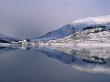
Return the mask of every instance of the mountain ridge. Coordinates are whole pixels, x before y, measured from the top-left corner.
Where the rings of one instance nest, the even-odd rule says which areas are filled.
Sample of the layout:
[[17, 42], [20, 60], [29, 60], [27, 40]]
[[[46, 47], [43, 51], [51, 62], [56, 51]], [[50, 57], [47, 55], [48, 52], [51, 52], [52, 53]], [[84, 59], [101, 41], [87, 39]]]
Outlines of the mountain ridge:
[[[59, 38], [63, 38], [76, 32], [77, 32], [85, 30], [83, 29], [87, 27], [91, 27], [98, 26], [96, 27], [101, 26], [103, 26], [107, 28], [108, 29], [110, 29], [110, 15], [106, 15], [106, 16], [90, 17], [76, 20], [75, 21], [60, 28], [56, 30], [52, 31], [49, 32], [39, 37], [34, 39], [35, 40], [46, 40], [44, 41], [59, 39]], [[70, 27], [69, 28], [69, 29], [66, 28]]]

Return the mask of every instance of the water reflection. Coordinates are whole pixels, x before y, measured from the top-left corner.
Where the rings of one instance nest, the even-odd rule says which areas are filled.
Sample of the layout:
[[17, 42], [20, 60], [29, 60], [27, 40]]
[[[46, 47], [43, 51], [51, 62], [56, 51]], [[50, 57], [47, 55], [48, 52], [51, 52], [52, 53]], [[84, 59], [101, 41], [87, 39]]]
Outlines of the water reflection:
[[[48, 48], [38, 47], [33, 49], [37, 50], [36, 51], [36, 52], [40, 52], [46, 55], [50, 58], [53, 58], [58, 60], [59, 61], [63, 62], [64, 64], [68, 64], [70, 66], [74, 69], [81, 71], [89, 72], [94, 73], [101, 73], [110, 74], [110, 52], [109, 48], [88, 48], [90, 49], [86, 48], [74, 48], [62, 47], [64, 48], [60, 47], [54, 47]], [[1, 47], [0, 49], [0, 53], [5, 53], [18, 48], [11, 48]], [[32, 49], [32, 48], [20, 48], [23, 49], [27, 50]]]
[[89, 72], [94, 73], [101, 73], [110, 74], [110, 53], [109, 48], [98, 48], [88, 49], [84, 48], [86, 49], [82, 48], [67, 48], [69, 47], [63, 48], [60, 47], [56, 48], [37, 48], [36, 50], [43, 53], [49, 57], [54, 58], [64, 63], [65, 64], [67, 64], [73, 68], [78, 70], [81, 71]]
[[1, 55], [11, 52], [13, 50], [19, 49], [18, 48], [6, 47], [0, 47], [0, 55]]

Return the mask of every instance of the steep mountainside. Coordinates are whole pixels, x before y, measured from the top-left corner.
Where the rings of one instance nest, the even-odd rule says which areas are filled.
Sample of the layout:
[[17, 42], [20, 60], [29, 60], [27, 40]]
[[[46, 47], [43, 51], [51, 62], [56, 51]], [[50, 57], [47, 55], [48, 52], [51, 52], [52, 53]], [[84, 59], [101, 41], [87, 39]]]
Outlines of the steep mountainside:
[[75, 28], [71, 25], [70, 24], [66, 25], [59, 29], [49, 32], [46, 34], [35, 39], [40, 40], [52, 40], [60, 38], [62, 38], [71, 34], [75, 32]]

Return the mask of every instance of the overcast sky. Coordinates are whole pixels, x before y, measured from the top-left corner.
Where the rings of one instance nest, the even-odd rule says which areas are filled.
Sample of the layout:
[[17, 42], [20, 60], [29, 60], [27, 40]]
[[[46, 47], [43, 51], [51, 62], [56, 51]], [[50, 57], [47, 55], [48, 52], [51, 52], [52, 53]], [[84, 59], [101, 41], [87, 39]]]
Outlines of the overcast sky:
[[93, 16], [97, 16], [108, 15], [110, 14], [110, 0], [0, 0], [0, 32], [6, 34], [7, 34], [14, 37], [21, 38], [34, 37], [38, 35], [41, 35], [49, 31], [59, 28], [64, 25], [72, 22], [77, 19]]

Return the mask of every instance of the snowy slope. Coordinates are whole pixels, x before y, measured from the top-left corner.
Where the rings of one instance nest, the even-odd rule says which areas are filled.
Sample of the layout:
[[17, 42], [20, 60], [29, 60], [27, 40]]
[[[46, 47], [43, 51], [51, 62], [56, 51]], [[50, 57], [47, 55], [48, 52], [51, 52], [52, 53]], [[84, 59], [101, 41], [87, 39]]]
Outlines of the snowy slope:
[[96, 28], [101, 26], [106, 28], [110, 29], [110, 15], [108, 15], [106, 16], [93, 17], [83, 18], [85, 19], [80, 19], [75, 21], [60, 28], [60, 29], [49, 32], [46, 34], [42, 36], [35, 39], [36, 40], [51, 40], [65, 37], [66, 36], [67, 36], [76, 32], [83, 31], [85, 28], [90, 27], [95, 27]]
[[56, 42], [65, 43], [77, 43], [75, 42], [79, 43], [83, 42], [84, 43], [85, 42], [86, 44], [88, 40], [88, 42], [103, 43], [110, 43], [110, 30], [109, 30], [105, 28], [94, 28], [92, 29], [88, 29], [83, 31], [77, 32], [68, 36], [67, 36], [63, 38], [58, 39], [54, 41], [54, 42], [58, 43]]

